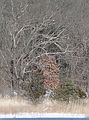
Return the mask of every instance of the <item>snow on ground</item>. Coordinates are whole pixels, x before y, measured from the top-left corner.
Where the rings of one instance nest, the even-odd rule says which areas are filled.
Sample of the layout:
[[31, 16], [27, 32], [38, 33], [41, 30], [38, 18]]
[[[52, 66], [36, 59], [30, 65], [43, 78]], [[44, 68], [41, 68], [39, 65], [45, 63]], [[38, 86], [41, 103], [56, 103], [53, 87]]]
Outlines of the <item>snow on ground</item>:
[[88, 117], [82, 114], [71, 114], [57, 113], [17, 113], [15, 114], [0, 114], [0, 118], [85, 118]]

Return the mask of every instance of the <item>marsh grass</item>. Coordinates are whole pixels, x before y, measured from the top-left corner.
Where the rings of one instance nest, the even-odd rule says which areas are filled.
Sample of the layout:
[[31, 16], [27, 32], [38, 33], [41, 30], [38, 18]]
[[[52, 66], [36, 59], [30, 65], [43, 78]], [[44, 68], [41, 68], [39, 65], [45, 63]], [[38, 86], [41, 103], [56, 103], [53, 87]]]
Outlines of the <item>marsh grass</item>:
[[6, 113], [11, 113], [26, 112], [35, 112], [39, 113], [37, 112], [41, 113], [45, 112], [46, 113], [67, 113], [84, 114], [89, 115], [89, 99], [82, 100], [72, 101], [68, 102], [70, 103], [60, 102], [48, 100], [45, 100], [42, 102], [38, 104], [32, 104], [32, 102], [29, 102], [25, 100], [20, 99], [22, 98], [14, 97], [15, 98], [3, 97], [5, 98], [0, 98], [0, 111], [1, 115], [3, 113], [8, 114]]

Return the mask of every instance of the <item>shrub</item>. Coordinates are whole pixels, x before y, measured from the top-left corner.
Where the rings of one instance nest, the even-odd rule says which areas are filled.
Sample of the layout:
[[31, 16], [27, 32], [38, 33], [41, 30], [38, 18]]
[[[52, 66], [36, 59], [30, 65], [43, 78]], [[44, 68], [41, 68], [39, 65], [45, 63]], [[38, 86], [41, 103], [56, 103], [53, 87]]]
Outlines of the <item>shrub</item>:
[[78, 87], [77, 87], [75, 91], [76, 91], [77, 96], [80, 98], [86, 98], [87, 96], [85, 92]]
[[21, 90], [22, 88], [21, 93], [22, 91], [22, 96], [27, 97], [25, 98], [30, 99], [34, 102], [40, 101], [39, 100], [45, 93], [44, 85], [43, 81], [44, 83], [43, 79], [44, 81], [43, 74], [42, 70], [41, 70], [37, 68], [38, 69], [32, 72], [32, 77], [31, 75], [32, 80], [26, 80], [22, 81], [21, 86]]
[[63, 101], [67, 101], [68, 102], [73, 99], [83, 98], [86, 97], [86, 93], [85, 95], [84, 91], [82, 91], [79, 87], [75, 86], [75, 85], [71, 80], [68, 80], [61, 82], [54, 91], [52, 95], [51, 96], [53, 99]]

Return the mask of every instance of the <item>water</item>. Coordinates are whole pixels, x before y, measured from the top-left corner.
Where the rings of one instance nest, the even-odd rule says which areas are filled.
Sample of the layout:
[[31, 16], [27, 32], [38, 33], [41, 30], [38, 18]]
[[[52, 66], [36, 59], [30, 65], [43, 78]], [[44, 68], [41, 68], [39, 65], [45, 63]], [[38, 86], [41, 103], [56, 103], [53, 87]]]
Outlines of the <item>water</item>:
[[0, 118], [0, 120], [89, 120], [89, 118]]
[[16, 114], [8, 114], [4, 115], [6, 114], [1, 114], [0, 116], [0, 120], [89, 120], [89, 117], [86, 116], [81, 114], [79, 115], [75, 114], [71, 114], [57, 113], [18, 113]]

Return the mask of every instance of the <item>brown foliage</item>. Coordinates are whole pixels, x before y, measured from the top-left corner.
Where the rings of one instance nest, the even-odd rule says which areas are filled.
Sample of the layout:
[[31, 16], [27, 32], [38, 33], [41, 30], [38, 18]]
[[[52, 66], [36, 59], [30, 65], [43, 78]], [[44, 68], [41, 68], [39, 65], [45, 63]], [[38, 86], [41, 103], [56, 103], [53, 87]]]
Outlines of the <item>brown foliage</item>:
[[48, 89], [52, 89], [52, 90], [58, 85], [59, 81], [59, 71], [58, 66], [56, 62], [54, 57], [52, 56], [47, 55], [43, 55], [40, 60], [41, 63], [43, 67], [42, 66], [43, 71], [44, 79], [45, 77], [44, 82], [44, 86]]

